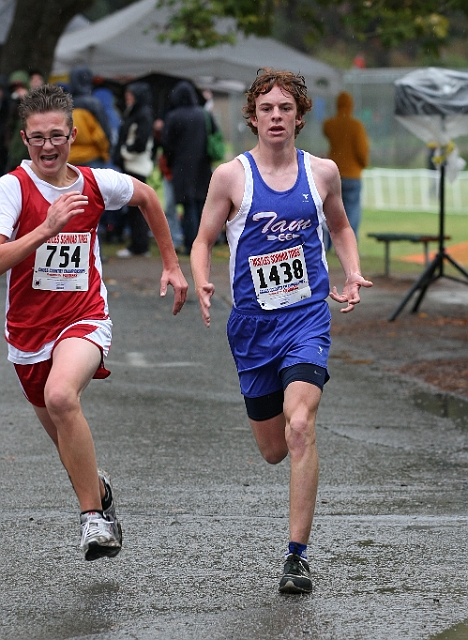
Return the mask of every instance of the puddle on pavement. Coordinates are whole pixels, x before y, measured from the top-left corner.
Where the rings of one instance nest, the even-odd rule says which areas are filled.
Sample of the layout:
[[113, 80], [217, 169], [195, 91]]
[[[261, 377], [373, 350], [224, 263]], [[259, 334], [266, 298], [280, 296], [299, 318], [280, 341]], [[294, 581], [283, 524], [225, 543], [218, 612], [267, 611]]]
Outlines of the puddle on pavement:
[[431, 640], [468, 640], [468, 620], [467, 620], [455, 626], [436, 635], [431, 637]]
[[468, 428], [468, 402], [453, 396], [442, 394], [434, 394], [422, 391], [418, 391], [412, 396], [415, 403], [418, 407], [438, 416], [451, 418], [458, 427], [464, 428]]

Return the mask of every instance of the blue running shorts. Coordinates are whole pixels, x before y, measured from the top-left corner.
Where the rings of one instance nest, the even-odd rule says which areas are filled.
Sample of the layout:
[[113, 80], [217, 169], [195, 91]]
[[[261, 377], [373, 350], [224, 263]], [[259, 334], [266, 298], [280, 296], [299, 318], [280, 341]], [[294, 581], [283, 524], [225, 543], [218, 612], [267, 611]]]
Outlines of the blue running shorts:
[[280, 374], [281, 370], [296, 364], [306, 363], [318, 365], [327, 371], [326, 381], [329, 377], [327, 369], [328, 356], [331, 343], [330, 332], [331, 316], [327, 301], [286, 308], [276, 311], [261, 312], [256, 315], [233, 308], [227, 324], [227, 335], [238, 373], [241, 392], [244, 396], [251, 398], [260, 397], [283, 389], [283, 382]]

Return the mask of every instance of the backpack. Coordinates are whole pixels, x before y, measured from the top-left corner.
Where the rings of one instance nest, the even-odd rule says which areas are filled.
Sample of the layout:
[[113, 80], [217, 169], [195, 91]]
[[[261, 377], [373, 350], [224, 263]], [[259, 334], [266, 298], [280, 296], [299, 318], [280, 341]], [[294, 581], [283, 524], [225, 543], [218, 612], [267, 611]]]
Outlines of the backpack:
[[225, 151], [225, 145], [223, 135], [220, 130], [213, 131], [211, 115], [205, 110], [204, 111], [207, 135], [207, 154], [212, 161], [220, 161], [224, 159]]

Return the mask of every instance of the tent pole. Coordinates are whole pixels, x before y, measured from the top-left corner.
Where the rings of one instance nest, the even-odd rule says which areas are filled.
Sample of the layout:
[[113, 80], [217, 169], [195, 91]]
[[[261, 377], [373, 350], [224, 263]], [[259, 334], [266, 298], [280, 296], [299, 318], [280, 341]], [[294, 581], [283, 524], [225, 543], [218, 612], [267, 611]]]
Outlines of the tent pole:
[[[445, 253], [445, 242], [444, 238], [445, 232], [445, 160], [441, 163], [440, 170], [439, 195], [439, 241], [439, 253], [441, 254]], [[444, 275], [443, 274], [443, 260], [440, 266], [440, 276]]]

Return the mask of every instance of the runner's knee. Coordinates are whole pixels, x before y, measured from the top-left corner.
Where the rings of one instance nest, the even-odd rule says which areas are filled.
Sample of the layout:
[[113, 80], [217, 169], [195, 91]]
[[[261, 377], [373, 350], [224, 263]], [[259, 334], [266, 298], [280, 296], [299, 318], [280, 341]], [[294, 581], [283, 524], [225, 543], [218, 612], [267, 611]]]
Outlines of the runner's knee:
[[54, 415], [64, 414], [79, 408], [80, 404], [76, 391], [70, 385], [46, 384], [44, 395], [46, 407], [49, 412]]
[[315, 426], [305, 417], [293, 415], [287, 423], [285, 432], [288, 449], [292, 456], [297, 455], [301, 455], [308, 447], [315, 447], [316, 443]]
[[276, 447], [269, 447], [265, 450], [260, 449], [262, 456], [266, 462], [272, 465], [278, 464], [284, 460], [288, 454], [288, 448], [285, 443], [285, 445]]

